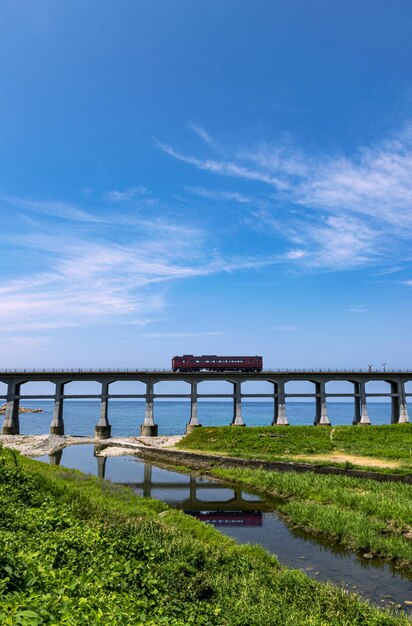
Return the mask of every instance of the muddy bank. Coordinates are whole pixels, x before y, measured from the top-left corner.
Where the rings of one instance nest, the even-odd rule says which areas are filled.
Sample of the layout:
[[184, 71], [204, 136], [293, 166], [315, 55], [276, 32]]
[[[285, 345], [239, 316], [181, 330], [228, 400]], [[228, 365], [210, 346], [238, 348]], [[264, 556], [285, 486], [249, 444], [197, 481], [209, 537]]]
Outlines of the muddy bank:
[[122, 437], [103, 440], [87, 437], [66, 435], [62, 436], [46, 434], [48, 435], [0, 435], [0, 443], [7, 447], [18, 451], [25, 456], [41, 456], [56, 453], [71, 445], [93, 444], [102, 448], [95, 451], [98, 456], [121, 456], [131, 454], [138, 454], [151, 461], [175, 465], [185, 465], [193, 469], [207, 469], [211, 467], [245, 467], [279, 471], [312, 472], [323, 474], [342, 475], [385, 482], [403, 482], [412, 484], [412, 476], [383, 473], [372, 471], [313, 465], [309, 463], [294, 461], [266, 461], [223, 456], [218, 454], [208, 454], [183, 451], [172, 447], [182, 439], [183, 435], [151, 437]]
[[151, 449], [147, 448], [141, 449], [141, 455], [148, 461], [168, 463], [174, 465], [184, 465], [192, 469], [206, 470], [214, 467], [262, 469], [270, 471], [291, 472], [311, 472], [321, 474], [348, 476], [358, 478], [363, 478], [383, 482], [401, 482], [412, 484], [412, 475], [404, 475], [381, 473], [375, 471], [348, 469], [333, 467], [313, 465], [309, 463], [278, 461], [267, 461], [223, 456], [218, 454], [209, 454], [184, 451], [176, 449]]
[[67, 435], [62, 436], [46, 434], [48, 435], [0, 435], [0, 443], [7, 447], [18, 451], [25, 456], [33, 456], [33, 457], [53, 454], [69, 446], [84, 444], [92, 444], [108, 446], [97, 453], [102, 456], [118, 456], [130, 454], [149, 448], [163, 448], [175, 445], [183, 436], [155, 437], [136, 437], [112, 438], [109, 440], [98, 440], [92, 437], [83, 437]]

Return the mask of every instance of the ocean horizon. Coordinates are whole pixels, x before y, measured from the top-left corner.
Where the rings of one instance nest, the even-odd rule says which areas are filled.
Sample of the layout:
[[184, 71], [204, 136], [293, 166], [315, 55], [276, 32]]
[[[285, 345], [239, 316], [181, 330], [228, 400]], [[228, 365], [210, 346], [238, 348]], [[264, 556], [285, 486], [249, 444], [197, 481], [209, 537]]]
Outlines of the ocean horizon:
[[[112, 427], [112, 437], [127, 437], [138, 436], [144, 419], [145, 405], [144, 400], [110, 400], [109, 405], [109, 421]], [[99, 420], [100, 406], [99, 400], [66, 400], [64, 404], [64, 421], [66, 434], [82, 436], [93, 436], [95, 426]], [[154, 419], [159, 428], [159, 435], [174, 435], [183, 434], [190, 417], [190, 400], [184, 401], [159, 400], [154, 402]], [[20, 432], [24, 435], [48, 434], [53, 412], [53, 400], [26, 400], [22, 399], [20, 405], [26, 408], [43, 408], [43, 413], [20, 413]], [[232, 417], [233, 405], [231, 401], [198, 401], [199, 422], [204, 426], [219, 426], [230, 425]], [[242, 401], [243, 418], [247, 426], [267, 426], [271, 424], [275, 405], [270, 401]], [[288, 422], [292, 425], [313, 425], [315, 413], [315, 401], [286, 401]], [[354, 403], [349, 401], [339, 402], [329, 401], [328, 406], [328, 414], [332, 425], [351, 425], [354, 414]], [[391, 402], [368, 402], [368, 411], [373, 425], [391, 424]], [[5, 417], [1, 416], [0, 425]]]

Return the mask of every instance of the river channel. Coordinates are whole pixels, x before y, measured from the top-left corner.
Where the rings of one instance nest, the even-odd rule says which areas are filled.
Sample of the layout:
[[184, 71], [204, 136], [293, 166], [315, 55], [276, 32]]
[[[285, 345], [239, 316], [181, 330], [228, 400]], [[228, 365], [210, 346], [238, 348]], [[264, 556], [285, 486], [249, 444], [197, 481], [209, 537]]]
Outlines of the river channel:
[[313, 578], [322, 581], [330, 581], [358, 594], [379, 606], [400, 606], [405, 611], [412, 615], [412, 605], [404, 603], [412, 601], [412, 577], [400, 573], [385, 562], [375, 559], [364, 559], [336, 546], [290, 528], [276, 512], [277, 502], [233, 485], [217, 482], [195, 475], [188, 475], [158, 467], [135, 456], [103, 457], [94, 455], [94, 445], [73, 445], [54, 455], [38, 457], [41, 461], [62, 465], [99, 476], [108, 480], [130, 486], [138, 495], [155, 498], [213, 525], [221, 532], [241, 543], [259, 543], [276, 556], [280, 562], [290, 568], [300, 569]]

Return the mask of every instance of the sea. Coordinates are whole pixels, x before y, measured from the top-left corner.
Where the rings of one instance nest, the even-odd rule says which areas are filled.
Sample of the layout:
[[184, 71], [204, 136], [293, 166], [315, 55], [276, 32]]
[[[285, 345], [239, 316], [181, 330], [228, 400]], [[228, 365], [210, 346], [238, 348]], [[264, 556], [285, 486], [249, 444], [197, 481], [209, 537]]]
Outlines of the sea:
[[[139, 435], [140, 425], [144, 422], [145, 402], [141, 400], [118, 400], [114, 399], [109, 401], [109, 421], [112, 427], [112, 437], [130, 437]], [[99, 421], [100, 405], [99, 400], [64, 400], [64, 421], [66, 434], [81, 436], [93, 436], [95, 424]], [[183, 434], [190, 417], [190, 401], [179, 401], [159, 400], [154, 402], [154, 418], [159, 430], [159, 435], [176, 435]], [[20, 405], [26, 408], [42, 408], [42, 413], [20, 413], [20, 434], [48, 434], [53, 412], [53, 400], [22, 400]], [[233, 412], [233, 404], [229, 401], [198, 401], [199, 422], [204, 426], [217, 426], [230, 425]], [[242, 401], [243, 419], [248, 426], [264, 426], [272, 423], [274, 409], [272, 401]], [[315, 413], [315, 402], [307, 401], [287, 401], [287, 415], [290, 425], [313, 425]], [[332, 425], [351, 425], [354, 413], [354, 406], [352, 402], [332, 402], [328, 403], [328, 414]], [[391, 402], [368, 402], [368, 411], [373, 425], [389, 424], [391, 420]], [[0, 425], [4, 417], [0, 416]]]

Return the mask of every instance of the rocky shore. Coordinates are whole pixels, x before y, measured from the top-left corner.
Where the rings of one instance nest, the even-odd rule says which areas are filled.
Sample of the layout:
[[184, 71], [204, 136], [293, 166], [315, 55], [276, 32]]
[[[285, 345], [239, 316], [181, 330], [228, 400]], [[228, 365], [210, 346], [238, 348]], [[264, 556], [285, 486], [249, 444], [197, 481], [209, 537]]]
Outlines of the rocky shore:
[[[42, 413], [44, 409], [38, 408], [34, 409], [32, 408], [19, 407], [19, 413]], [[0, 414], [4, 414], [6, 410], [7, 405], [5, 402], [0, 408]]]
[[183, 436], [137, 437], [128, 437], [112, 438], [109, 440], [98, 440], [92, 437], [83, 437], [67, 435], [62, 436], [46, 434], [47, 435], [0, 435], [0, 443], [9, 448], [16, 450], [26, 456], [41, 456], [55, 453], [71, 445], [90, 444], [110, 444], [106, 448], [98, 451], [97, 454], [103, 456], [120, 456], [135, 453], [141, 450], [151, 448], [167, 448], [176, 444]]

